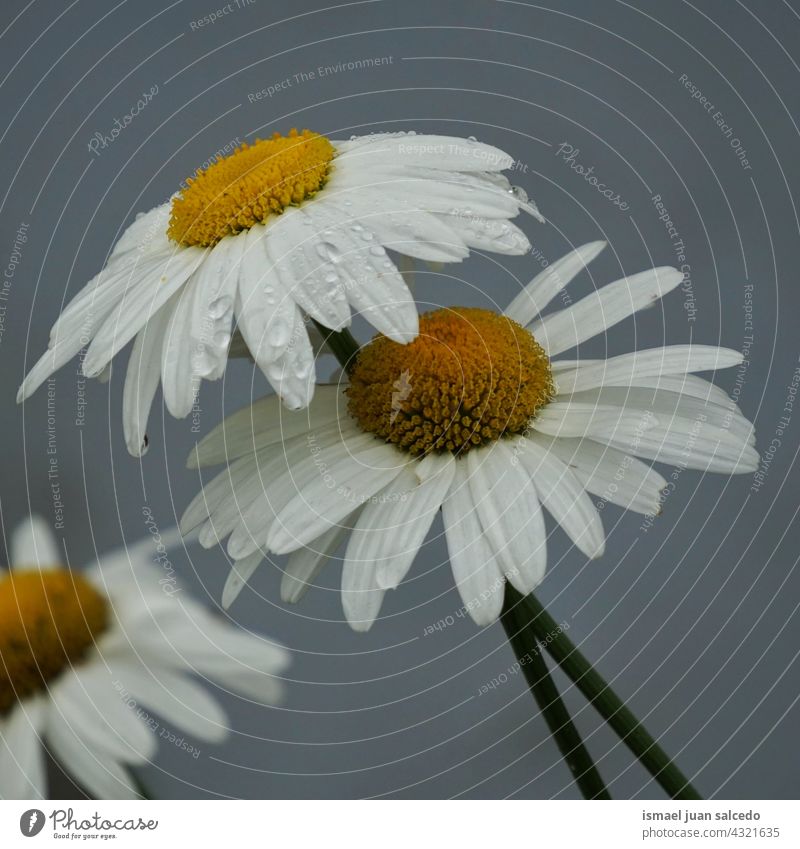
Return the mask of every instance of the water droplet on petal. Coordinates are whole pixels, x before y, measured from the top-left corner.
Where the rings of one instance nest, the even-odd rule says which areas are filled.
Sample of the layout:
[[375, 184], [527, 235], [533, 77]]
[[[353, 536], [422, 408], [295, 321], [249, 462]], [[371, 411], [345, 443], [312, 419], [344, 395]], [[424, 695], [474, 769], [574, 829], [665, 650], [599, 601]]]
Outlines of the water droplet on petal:
[[229, 346], [231, 339], [231, 334], [226, 331], [219, 331], [213, 335], [213, 342], [216, 347], [221, 348], [226, 348]]
[[341, 254], [336, 246], [329, 242], [322, 242], [317, 245], [317, 251], [320, 257], [331, 262], [338, 263], [341, 259]]
[[233, 302], [229, 296], [222, 296], [212, 301], [211, 301], [208, 308], [210, 317], [215, 320], [222, 318], [228, 313], [232, 306]]
[[369, 252], [374, 256], [381, 256], [385, 253], [385, 249], [379, 245], [374, 245], [370, 247]]
[[290, 339], [291, 333], [291, 329], [287, 323], [281, 319], [275, 319], [271, 324], [268, 332], [270, 341], [274, 346], [279, 347], [286, 345]]
[[522, 187], [514, 185], [510, 187], [509, 192], [518, 202], [523, 203], [528, 203], [528, 196], [526, 191]]

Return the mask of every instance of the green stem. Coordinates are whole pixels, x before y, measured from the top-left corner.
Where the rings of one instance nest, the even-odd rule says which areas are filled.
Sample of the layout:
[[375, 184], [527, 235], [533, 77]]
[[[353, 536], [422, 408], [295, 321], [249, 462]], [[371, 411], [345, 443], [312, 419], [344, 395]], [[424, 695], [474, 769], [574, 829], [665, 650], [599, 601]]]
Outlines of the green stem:
[[355, 359], [360, 348], [359, 344], [348, 328], [338, 331], [332, 330], [312, 319], [317, 329], [325, 342], [346, 372], [350, 373], [355, 365]]
[[560, 696], [538, 644], [538, 640], [523, 607], [513, 600], [507, 591], [501, 620], [530, 688], [564, 759], [585, 799], [610, 799], [611, 797]]
[[507, 604], [518, 604], [526, 611], [525, 615], [538, 639], [544, 644], [556, 662], [656, 780], [671, 798], [685, 800], [702, 798], [676, 765], [671, 760], [655, 740], [566, 635], [561, 628], [532, 594], [524, 597], [507, 584]]

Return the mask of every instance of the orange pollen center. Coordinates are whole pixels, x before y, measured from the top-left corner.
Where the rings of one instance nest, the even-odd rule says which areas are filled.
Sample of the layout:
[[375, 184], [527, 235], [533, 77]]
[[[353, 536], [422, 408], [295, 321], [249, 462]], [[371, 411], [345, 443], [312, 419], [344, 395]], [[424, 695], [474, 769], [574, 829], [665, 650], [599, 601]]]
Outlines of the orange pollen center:
[[0, 580], [0, 705], [0, 716], [17, 701], [45, 688], [48, 682], [65, 669], [81, 659], [108, 625], [109, 613], [107, 601], [85, 577], [65, 569], [9, 571]]
[[276, 132], [270, 140], [257, 140], [252, 144], [244, 143], [228, 156], [220, 158], [188, 180], [185, 189], [173, 199], [168, 234], [173, 241], [188, 246], [212, 246], [225, 237], [245, 230], [292, 205], [298, 205], [318, 192], [328, 179], [335, 150], [329, 139], [312, 131], [292, 129], [285, 137]]
[[364, 431], [375, 434], [416, 456], [433, 451], [461, 454], [473, 448], [524, 431], [537, 412], [555, 393], [548, 356], [529, 331], [510, 319], [487, 310], [461, 307], [438, 310], [421, 316], [419, 337], [405, 346], [379, 335], [360, 351], [347, 389], [349, 412]]

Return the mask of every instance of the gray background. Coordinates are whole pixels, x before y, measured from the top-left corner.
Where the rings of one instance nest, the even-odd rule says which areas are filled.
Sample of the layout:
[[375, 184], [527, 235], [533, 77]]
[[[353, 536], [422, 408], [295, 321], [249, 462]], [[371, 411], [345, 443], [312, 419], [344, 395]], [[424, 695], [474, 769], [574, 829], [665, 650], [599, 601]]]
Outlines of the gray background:
[[[660, 193], [686, 245], [693, 301], [680, 292], [586, 347], [587, 356], [691, 339], [743, 348], [745, 285], [753, 284], [753, 341], [739, 399], [745, 414], [756, 421], [762, 453], [773, 441], [798, 361], [797, 63], [800, 23], [798, 3], [553, 0], [537, 3], [373, 0], [329, 6], [308, 0], [244, 3], [211, 26], [195, 30], [190, 23], [214, 10], [213, 0], [9, 3], [0, 52], [3, 62], [0, 251], [5, 269], [19, 224], [28, 223], [28, 240], [7, 294], [2, 356], [2, 519], [7, 530], [31, 508], [54, 519], [47, 477], [46, 390], [16, 408], [13, 394], [64, 303], [101, 266], [114, 240], [135, 213], [164, 200], [192, 170], [229, 142], [299, 125], [335, 136], [397, 128], [476, 136], [509, 150], [520, 162], [514, 179], [537, 200], [549, 223], [522, 222], [539, 255], [552, 262], [572, 245], [604, 237], [611, 246], [571, 288], [573, 298], [624, 273], [673, 262], [673, 247], [650, 199]], [[576, 790], [518, 674], [485, 696], [477, 691], [514, 663], [500, 626], [480, 630], [464, 619], [427, 637], [424, 630], [459, 607], [438, 522], [408, 580], [384, 603], [383, 616], [368, 635], [354, 634], [342, 621], [335, 564], [298, 608], [278, 602], [279, 569], [263, 567], [229, 614], [236, 624], [279, 638], [295, 650], [287, 704], [271, 710], [223, 695], [235, 731], [226, 746], [203, 746], [199, 762], [167, 744], [143, 777], [157, 795], [273, 797], [575, 797]], [[724, 797], [796, 797], [798, 788], [796, 456], [800, 437], [800, 411], [791, 417], [758, 492], [750, 475], [730, 479], [685, 471], [655, 524], [643, 531], [641, 518], [607, 507], [608, 550], [600, 561], [587, 563], [558, 530], [550, 536], [550, 572], [538, 594], [706, 795]], [[190, 422], [161, 417], [160, 398], [150, 426], [152, 449], [141, 463], [127, 456], [120, 428], [124, 352], [109, 387], [89, 382], [85, 425], [75, 427], [77, 360], [56, 378], [57, 453], [65, 510], [64, 543], [73, 564], [146, 533], [141, 509], [147, 504], [162, 527], [172, 524], [198, 487], [198, 476], [182, 466], [193, 439]], [[502, 305], [539, 269], [536, 258], [476, 257], [420, 280], [420, 301]], [[661, 793], [575, 691], [559, 679], [590, 748], [616, 797], [658, 798]], [[235, 362], [222, 383], [203, 386], [202, 432], [266, 387], [244, 362]], [[174, 559], [182, 589], [216, 603], [228, 568], [221, 552], [191, 548]], [[367, 57], [393, 57], [390, 64], [304, 82], [253, 104], [247, 95], [302, 71]], [[577, 175], [556, 154], [563, 141], [630, 205], [622, 212]], [[703, 90], [746, 149], [750, 170], [744, 169], [724, 133], [679, 81], [683, 73]], [[108, 148], [95, 157], [86, 146], [95, 132], [106, 133], [155, 84], [159, 93]], [[736, 369], [717, 376], [732, 390]]]

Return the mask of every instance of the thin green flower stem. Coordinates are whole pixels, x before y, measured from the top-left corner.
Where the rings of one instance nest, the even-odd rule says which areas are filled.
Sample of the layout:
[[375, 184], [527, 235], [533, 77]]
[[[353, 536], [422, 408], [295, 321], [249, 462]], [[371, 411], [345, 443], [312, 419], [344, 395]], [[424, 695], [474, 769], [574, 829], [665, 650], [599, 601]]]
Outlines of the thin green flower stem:
[[336, 357], [340, 364], [348, 374], [352, 371], [360, 346], [348, 328], [338, 331], [332, 330], [312, 319], [315, 326], [331, 351]]
[[501, 621], [532, 693], [567, 765], [585, 799], [611, 799], [610, 794], [575, 726], [552, 678], [539, 645], [539, 640], [530, 624], [527, 612], [507, 591]]
[[629, 709], [566, 635], [532, 593], [524, 597], [507, 584], [506, 603], [525, 610], [524, 619], [529, 622], [537, 638], [547, 649], [556, 662], [672, 799], [686, 800], [703, 798]]

